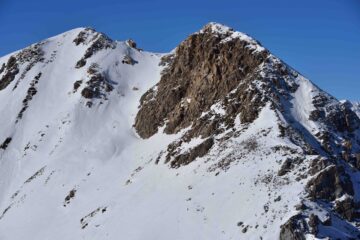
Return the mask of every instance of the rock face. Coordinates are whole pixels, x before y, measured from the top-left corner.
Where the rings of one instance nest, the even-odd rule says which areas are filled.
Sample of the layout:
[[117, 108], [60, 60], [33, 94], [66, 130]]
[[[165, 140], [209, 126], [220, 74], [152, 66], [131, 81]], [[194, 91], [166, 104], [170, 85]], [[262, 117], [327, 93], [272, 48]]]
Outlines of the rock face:
[[[134, 41], [113, 41], [104, 34], [89, 28], [78, 28], [48, 39], [0, 59], [0, 239], [21, 240], [30, 236], [37, 239], [115, 239], [121, 236], [125, 239], [317, 239], [360, 239], [360, 121], [355, 102], [339, 101], [319, 88], [247, 35], [217, 23], [209, 23], [199, 31], [189, 36], [170, 54], [157, 54], [140, 50]], [[45, 231], [42, 224], [49, 223]]]
[[36, 95], [37, 91], [36, 87], [39, 82], [40, 76], [41, 78], [42, 73], [40, 72], [35, 77], [30, 84], [30, 87], [28, 88], [26, 96], [24, 100], [23, 101], [23, 106], [19, 113], [18, 113], [16, 122], [18, 122], [22, 117], [27, 108], [28, 108], [29, 104], [29, 103], [33, 98]]
[[185, 165], [193, 161], [197, 158], [199, 157], [203, 157], [209, 150], [213, 145], [214, 144], [214, 140], [211, 138], [209, 138], [203, 142], [192, 149], [187, 153], [179, 155], [177, 155], [173, 161], [171, 163], [171, 167], [175, 167], [176, 168], [182, 166], [180, 165]]
[[306, 223], [301, 216], [297, 215], [299, 216], [294, 216], [289, 219], [285, 224], [281, 226], [281, 230], [279, 239], [282, 240], [291, 240], [289, 239], [296, 240], [304, 240], [306, 239], [305, 234], [307, 231], [306, 227]]
[[[232, 36], [236, 34], [231, 28], [224, 32], [219, 31], [212, 25], [208, 25], [200, 32], [189, 37], [177, 47], [174, 55], [164, 57], [163, 64], [168, 65], [164, 70], [160, 81], [156, 86], [156, 92], [152, 88], [141, 98], [141, 107], [136, 118], [135, 127], [141, 137], [148, 138], [155, 134], [160, 126], [164, 125], [166, 118], [165, 132], [169, 134], [178, 132], [192, 123], [196, 125], [201, 113], [208, 111], [214, 103], [228, 100], [229, 110], [229, 118], [233, 118], [240, 113], [243, 122], [251, 122], [256, 118], [262, 104], [255, 91], [251, 92], [246, 92], [248, 86], [255, 76], [256, 69], [268, 57], [268, 52], [259, 46], [252, 46], [255, 43]], [[236, 90], [231, 96], [231, 100], [229, 101], [229, 92]], [[212, 134], [212, 130], [204, 136]], [[243, 88], [236, 89], [241, 84]]]
[[7, 87], [14, 79], [17, 73], [19, 72], [18, 67], [16, 61], [17, 61], [15, 57], [11, 56], [8, 61], [7, 64], [3, 64], [1, 69], [1, 73], [5, 71], [5, 73], [1, 79], [0, 82], [0, 90], [1, 90]]
[[307, 185], [310, 197], [315, 199], [319, 199], [328, 200], [332, 201], [346, 194], [353, 195], [354, 193], [353, 186], [349, 176], [345, 172], [343, 168], [332, 165], [328, 167], [324, 170], [318, 173], [318, 175], [309, 181]]
[[0, 146], [1, 149], [6, 150], [6, 149], [10, 143], [12, 139], [10, 138], [12, 137], [7, 137], [9, 138], [6, 138], [2, 144]]
[[79, 68], [83, 67], [86, 63], [86, 59], [90, 58], [93, 55], [97, 52], [104, 49], [112, 48], [116, 47], [112, 40], [105, 35], [101, 33], [97, 33], [94, 29], [88, 28], [86, 28], [78, 34], [78, 35], [73, 41], [76, 45], [83, 44], [90, 42], [91, 44], [87, 49], [83, 57], [77, 62], [75, 68]]
[[18, 79], [16, 83], [13, 87], [15, 90], [20, 81], [25, 78], [26, 74], [32, 69], [34, 65], [40, 62], [44, 62], [43, 54], [44, 54], [41, 47], [45, 42], [40, 42], [24, 49], [18, 53], [13, 55], [9, 57], [7, 63], [3, 63], [0, 69], [0, 74], [4, 75], [0, 79], [0, 91], [6, 88], [15, 78], [20, 71], [19, 69], [19, 65], [23, 65], [24, 69]]
[[344, 197], [343, 198], [336, 201], [335, 205], [335, 209], [343, 218], [349, 220], [347, 221], [352, 221], [360, 216], [358, 212], [356, 211], [357, 209], [357, 205], [356, 207], [354, 201], [353, 197], [350, 196], [352, 195], [344, 195]]
[[[86, 106], [91, 107], [92, 104], [91, 99], [95, 98], [107, 100], [107, 93], [111, 92], [114, 88], [111, 81], [107, 78], [106, 73], [102, 72], [101, 71], [100, 67], [96, 64], [94, 63], [89, 67], [87, 71], [89, 80], [85, 82], [85, 86], [81, 92], [81, 95], [85, 98], [90, 100], [88, 101]], [[74, 92], [80, 85], [80, 81], [76, 81], [74, 87]]]

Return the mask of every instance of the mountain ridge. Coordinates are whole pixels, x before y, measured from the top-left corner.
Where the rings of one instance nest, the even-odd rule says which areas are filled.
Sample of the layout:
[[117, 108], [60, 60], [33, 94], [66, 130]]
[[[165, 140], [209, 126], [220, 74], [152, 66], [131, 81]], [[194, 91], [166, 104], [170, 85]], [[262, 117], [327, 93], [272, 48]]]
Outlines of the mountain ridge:
[[[114, 239], [119, 236], [129, 239], [282, 239], [355, 238], [359, 236], [359, 213], [360, 121], [350, 105], [335, 99], [275, 56], [249, 36], [217, 23], [210, 23], [187, 38], [169, 54], [156, 54], [140, 50], [132, 39], [121, 43], [89, 28], [77, 28], [0, 58], [0, 102], [11, 102], [0, 106], [0, 122], [4, 130], [0, 134], [0, 196], [0, 239], [21, 239], [30, 235], [39, 239], [58, 238]], [[45, 221], [50, 223], [47, 229], [41, 227]], [[24, 231], [16, 231], [14, 226], [21, 226]]]

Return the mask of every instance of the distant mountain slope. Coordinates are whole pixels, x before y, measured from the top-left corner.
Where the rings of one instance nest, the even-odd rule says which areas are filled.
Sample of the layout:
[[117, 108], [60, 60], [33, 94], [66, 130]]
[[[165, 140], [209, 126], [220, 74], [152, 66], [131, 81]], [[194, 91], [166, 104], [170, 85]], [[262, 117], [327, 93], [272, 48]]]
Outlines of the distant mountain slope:
[[247, 35], [217, 23], [209, 23], [199, 31], [189, 36], [173, 52], [166, 54], [151, 53], [139, 49], [134, 41], [117, 42], [90, 28], [79, 28], [48, 39], [27, 48], [0, 58], [0, 178], [0, 239], [186, 239], [324, 239], [356, 239], [360, 237], [360, 172], [360, 118], [356, 113], [358, 105], [339, 101], [322, 90], [271, 53], [258, 42]]

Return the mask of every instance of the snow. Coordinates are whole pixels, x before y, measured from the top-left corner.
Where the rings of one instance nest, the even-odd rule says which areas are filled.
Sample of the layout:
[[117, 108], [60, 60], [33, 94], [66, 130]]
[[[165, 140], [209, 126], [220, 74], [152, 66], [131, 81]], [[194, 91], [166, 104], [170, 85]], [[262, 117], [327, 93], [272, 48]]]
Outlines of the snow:
[[292, 105], [291, 112], [292, 116], [294, 116], [295, 120], [303, 126], [309, 131], [317, 127], [315, 121], [309, 121], [310, 114], [315, 108], [312, 103], [313, 99], [319, 92], [311, 82], [303, 77], [299, 75], [298, 83], [299, 87], [295, 93], [293, 94], [294, 96], [293, 100], [291, 101]]

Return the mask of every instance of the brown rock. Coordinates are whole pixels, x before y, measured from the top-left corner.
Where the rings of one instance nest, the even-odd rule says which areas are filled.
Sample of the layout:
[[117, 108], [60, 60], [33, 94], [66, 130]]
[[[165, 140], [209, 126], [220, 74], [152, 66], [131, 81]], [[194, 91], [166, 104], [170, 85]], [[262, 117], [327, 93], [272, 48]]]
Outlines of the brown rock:
[[318, 121], [322, 116], [323, 118], [325, 113], [324, 112], [317, 109], [315, 110], [314, 110], [310, 113], [309, 120], [314, 121]]
[[177, 168], [183, 165], [186, 165], [193, 161], [198, 157], [201, 157], [205, 155], [213, 145], [215, 143], [214, 142], [213, 138], [209, 138], [205, 140], [205, 141], [193, 148], [188, 152], [187, 153], [176, 156], [173, 161], [171, 161], [170, 165], [172, 166], [170, 167]]
[[331, 162], [330, 160], [325, 158], [320, 157], [315, 159], [310, 163], [309, 170], [309, 174], [313, 176], [314, 175], [321, 171], [331, 164]]
[[83, 31], [79, 32], [79, 33], [75, 39], [73, 41], [77, 46], [82, 43], [84, 43], [87, 39], [87, 34], [91, 32], [94, 32], [94, 30], [90, 28], [85, 28]]
[[281, 229], [279, 239], [282, 240], [305, 240], [306, 227], [306, 223], [300, 214], [299, 214], [290, 218], [286, 223], [281, 226]]
[[135, 41], [131, 39], [129, 39], [125, 42], [127, 43], [129, 47], [134, 48], [136, 49], [137, 47], [137, 45]]
[[0, 90], [2, 90], [6, 88], [15, 78], [15, 77], [19, 72], [17, 61], [17, 59], [13, 56], [11, 56], [8, 60], [7, 64], [6, 65], [5, 73], [1, 79], [0, 80]]
[[81, 95], [85, 98], [90, 99], [94, 97], [94, 92], [88, 87], [84, 88], [81, 92]]
[[348, 195], [345, 195], [341, 200], [337, 200], [335, 203], [335, 210], [345, 219], [352, 221], [356, 215], [355, 206], [355, 204], [352, 197]]
[[[225, 42], [220, 42], [229, 35], [225, 34], [220, 36], [211, 32], [205, 30], [204, 32], [192, 35], [178, 46], [175, 54], [163, 58], [166, 67], [162, 74], [161, 80], [157, 85], [157, 93], [155, 97], [150, 90], [142, 97], [141, 106], [136, 118], [135, 127], [140, 136], [144, 138], [148, 138], [158, 131], [156, 129], [164, 123], [164, 119], [169, 119], [164, 131], [169, 134], [174, 133], [191, 124], [197, 125], [198, 119], [203, 111], [207, 111], [215, 102], [224, 100], [225, 96], [237, 86], [239, 90], [233, 94], [231, 101], [241, 103], [230, 111], [232, 116], [229, 122], [234, 121], [235, 116], [241, 112], [241, 122], [250, 122], [255, 119], [263, 103], [262, 98], [256, 87], [252, 90], [247, 89], [249, 85], [255, 78], [254, 71], [258, 65], [262, 63], [269, 53], [266, 51], [254, 53], [251, 49], [247, 47], [247, 42], [238, 38]], [[200, 128], [193, 131], [195, 135], [199, 134]], [[184, 106], [187, 99], [192, 100]], [[242, 82], [242, 87], [238, 86]]]
[[2, 74], [5, 69], [5, 65], [6, 67], [5, 63], [3, 63], [0, 69], [0, 74]]
[[20, 111], [17, 116], [16, 123], [21, 119], [24, 113], [28, 107], [30, 101], [33, 99], [34, 95], [36, 95], [37, 91], [36, 86], [37, 85], [40, 78], [42, 74], [40, 71], [31, 82], [30, 85], [30, 86], [27, 91], [27, 95], [26, 96], [23, 100], [23, 106], [21, 110]]
[[302, 163], [303, 161], [303, 159], [299, 157], [294, 157], [296, 158], [287, 158], [282, 165], [279, 171], [278, 172], [278, 176], [283, 176], [292, 170], [297, 165]]
[[112, 85], [110, 80], [106, 78], [106, 74], [100, 73], [96, 71], [94, 74], [90, 75], [90, 79], [86, 82], [86, 87], [81, 91], [81, 95], [85, 98], [90, 99], [95, 98], [99, 98], [107, 100], [107, 93], [112, 91], [114, 87]]
[[320, 172], [317, 176], [313, 178], [308, 182], [306, 187], [310, 197], [314, 199], [323, 199], [332, 201], [346, 193], [346, 194], [353, 195], [354, 193], [353, 186], [350, 177], [345, 173], [343, 168], [333, 165], [328, 167], [324, 170]]
[[75, 93], [81, 85], [82, 84], [82, 80], [79, 80], [75, 82], [73, 86], [73, 92]]
[[308, 224], [310, 228], [310, 233], [316, 235], [318, 232], [318, 226], [320, 222], [320, 221], [317, 215], [311, 214], [309, 218]]
[[79, 60], [76, 64], [75, 68], [79, 68], [83, 67], [86, 63], [86, 60], [83, 58]]
[[[114, 48], [115, 46], [112, 40], [104, 34], [100, 33], [96, 33], [94, 38], [92, 39], [96, 39], [95, 41], [91, 42], [91, 44], [87, 49], [85, 52], [84, 56], [78, 61], [75, 67], [79, 68], [83, 67], [86, 63], [86, 59], [90, 58], [93, 55], [97, 52], [101, 50], [110, 48]], [[95, 33], [95, 30], [88, 28], [81, 32], [80, 32], [78, 36], [74, 40], [75, 44], [77, 45], [81, 43], [85, 42], [87, 36], [87, 32]]]
[[137, 61], [136, 61], [131, 57], [129, 55], [125, 55], [122, 61], [123, 64], [126, 64], [133, 65], [137, 63]]

